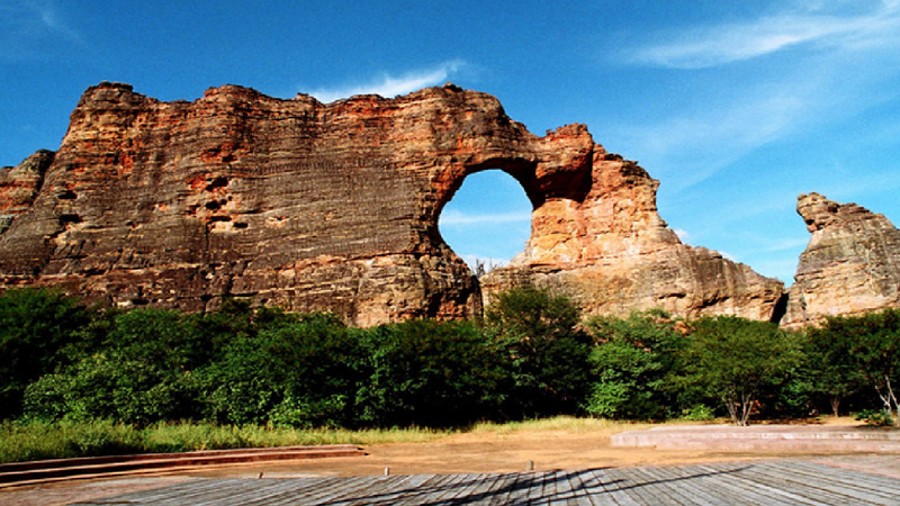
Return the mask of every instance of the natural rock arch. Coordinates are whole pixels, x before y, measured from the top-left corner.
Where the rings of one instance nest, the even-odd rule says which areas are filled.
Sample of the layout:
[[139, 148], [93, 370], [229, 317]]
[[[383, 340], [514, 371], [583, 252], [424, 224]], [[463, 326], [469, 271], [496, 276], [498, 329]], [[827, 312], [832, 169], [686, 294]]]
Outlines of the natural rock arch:
[[488, 292], [523, 283], [550, 284], [573, 294], [589, 311], [621, 313], [633, 308], [661, 306], [682, 314], [731, 313], [768, 319], [782, 285], [705, 249], [684, 246], [659, 217], [655, 205], [656, 181], [635, 164], [608, 153], [593, 141], [584, 125], [568, 125], [539, 138], [508, 118], [496, 98], [450, 85], [424, 90], [391, 100], [369, 95], [323, 104], [304, 94], [284, 101], [236, 85], [210, 89], [196, 102], [162, 102], [134, 93], [129, 85], [104, 83], [86, 91], [72, 115], [69, 129], [30, 202], [9, 217], [9, 227], [0, 234], [0, 285], [53, 284], [72, 292], [124, 306], [149, 304], [195, 310], [214, 308], [224, 296], [236, 296], [300, 311], [329, 310], [360, 326], [415, 317], [462, 318], [481, 312], [481, 290], [465, 264], [439, 237], [438, 215], [468, 174], [498, 167], [519, 181], [534, 206], [531, 237], [519, 264], [495, 272], [483, 285]]
[[478, 277], [479, 272], [474, 262], [481, 264], [482, 268], [490, 269], [506, 263], [513, 257], [522, 253], [523, 248], [531, 233], [531, 217], [536, 204], [526, 191], [521, 182], [502, 169], [487, 169], [467, 174], [459, 187], [438, 211], [438, 225], [442, 240], [448, 244], [455, 253], [464, 258]]

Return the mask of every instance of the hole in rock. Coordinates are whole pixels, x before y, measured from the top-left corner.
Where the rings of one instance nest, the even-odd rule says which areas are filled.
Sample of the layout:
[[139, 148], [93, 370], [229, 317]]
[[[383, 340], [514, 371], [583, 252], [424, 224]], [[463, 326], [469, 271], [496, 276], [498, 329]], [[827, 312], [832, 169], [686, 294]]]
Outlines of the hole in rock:
[[208, 184], [205, 189], [206, 191], [210, 191], [227, 186], [229, 183], [227, 178], [223, 177], [217, 177], [212, 180]]
[[468, 175], [461, 186], [442, 210], [438, 222], [439, 230], [444, 240], [469, 266], [477, 274], [504, 265], [523, 250], [531, 231], [531, 215], [533, 207], [520, 183], [502, 170], [488, 170]]
[[59, 222], [61, 225], [76, 224], [83, 222], [79, 215], [72, 213], [64, 213], [59, 216]]

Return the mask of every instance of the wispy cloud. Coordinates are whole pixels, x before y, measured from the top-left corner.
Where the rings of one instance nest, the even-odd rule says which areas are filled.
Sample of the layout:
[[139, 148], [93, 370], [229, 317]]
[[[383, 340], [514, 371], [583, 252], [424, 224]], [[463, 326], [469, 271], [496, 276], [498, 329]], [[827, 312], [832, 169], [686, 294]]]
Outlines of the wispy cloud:
[[885, 171], [874, 171], [868, 174], [854, 174], [850, 180], [841, 181], [839, 185], [833, 183], [819, 186], [818, 191], [830, 198], [845, 201], [850, 201], [871, 194], [886, 192], [894, 192], [900, 188], [900, 180], [897, 167], [892, 167]]
[[844, 16], [828, 13], [801, 11], [785, 12], [740, 22], [735, 22], [699, 27], [671, 34], [668, 41], [662, 44], [637, 49], [632, 55], [634, 61], [647, 64], [686, 69], [706, 68], [759, 57], [799, 46], [840, 47], [859, 47], [876, 45], [897, 39], [900, 25], [900, 13], [896, 2], [883, 2], [873, 12], [850, 16]]
[[804, 237], [793, 237], [773, 239], [767, 243], [764, 243], [760, 249], [764, 252], [775, 252], [801, 250], [804, 249], [809, 241], [808, 237]]
[[451, 60], [429, 68], [414, 70], [395, 76], [386, 73], [378, 78], [363, 84], [355, 84], [331, 88], [320, 88], [309, 93], [325, 103], [359, 94], [376, 94], [385, 97], [392, 97], [411, 92], [426, 87], [441, 84], [454, 75], [464, 66], [464, 62], [460, 60]]
[[[763, 146], [839, 121], [897, 96], [896, 80], [900, 74], [895, 55], [900, 51], [900, 2], [883, 2], [865, 12], [841, 13], [836, 11], [833, 3], [826, 3], [827, 8], [798, 8], [737, 23], [725, 22], [658, 34], [654, 38], [664, 43], [630, 49], [631, 64], [646, 64], [677, 69], [709, 69], [702, 73], [694, 73], [690, 86], [685, 85], [684, 92], [698, 94], [697, 100], [653, 122], [620, 127], [617, 133], [627, 148], [636, 153], [665, 181], [665, 191], [677, 193], [706, 179]], [[760, 65], [715, 73], [716, 68], [741, 60], [749, 60], [770, 54], [772, 59]], [[805, 50], [787, 53], [792, 48]]]
[[749, 90], [739, 101], [722, 103], [715, 107], [705, 107], [660, 120], [652, 124], [625, 126], [618, 128], [618, 134], [635, 149], [657, 174], [665, 179], [667, 190], [676, 192], [702, 181], [758, 147], [778, 138], [808, 114], [810, 95], [805, 92], [810, 86], [795, 83], [780, 90]]
[[452, 226], [475, 225], [492, 225], [514, 223], [528, 223], [532, 220], [530, 213], [509, 213], [487, 214], [465, 214], [459, 211], [453, 210], [448, 210], [442, 214], [439, 221], [441, 225]]
[[63, 18], [55, 4], [48, 0], [6, 0], [0, 7], [0, 61], [20, 61], [41, 55], [40, 50], [43, 44], [52, 43], [57, 43], [61, 40], [72, 42], [80, 42], [80, 36]]

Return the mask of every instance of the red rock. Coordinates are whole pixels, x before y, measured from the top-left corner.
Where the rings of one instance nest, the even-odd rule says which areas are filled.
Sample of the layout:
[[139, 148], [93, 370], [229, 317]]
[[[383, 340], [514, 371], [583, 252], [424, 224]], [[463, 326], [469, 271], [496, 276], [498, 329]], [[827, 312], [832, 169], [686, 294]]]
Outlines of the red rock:
[[856, 204], [840, 204], [814, 192], [798, 196], [797, 212], [804, 220], [811, 235], [807, 248], [801, 255], [793, 286], [789, 289], [788, 309], [783, 322], [784, 326], [795, 327], [817, 323], [827, 316], [857, 314], [889, 308], [900, 307], [900, 231], [883, 215], [874, 213]]
[[506, 267], [493, 270], [481, 279], [488, 302], [491, 294], [521, 284], [544, 286], [569, 294], [587, 313], [625, 315], [636, 309], [662, 308], [676, 315], [694, 317], [703, 315], [732, 314], [755, 319], [771, 319], [784, 288], [780, 281], [759, 275], [747, 266], [726, 259], [714, 251], [685, 245], [659, 216], [656, 205], [656, 191], [659, 183], [637, 164], [605, 152], [601, 146], [595, 145], [589, 181], [580, 185], [584, 194], [545, 199], [533, 212], [532, 234], [522, 255]]
[[485, 280], [488, 291], [524, 280], [562, 286], [591, 311], [623, 312], [634, 308], [662, 306], [679, 314], [733, 313], [768, 319], [782, 285], [705, 249], [684, 246], [659, 217], [655, 205], [656, 181], [637, 165], [605, 152], [582, 125], [568, 125], [539, 138], [508, 117], [495, 97], [447, 85], [389, 100], [367, 94], [325, 105], [306, 95], [282, 101], [236, 85], [211, 89], [195, 102], [163, 102], [135, 93], [129, 85], [104, 83], [87, 90], [72, 115], [70, 127], [34, 198], [0, 237], [0, 285], [53, 284], [92, 299], [127, 306], [149, 304], [195, 311], [213, 308], [226, 296], [248, 297], [258, 304], [275, 304], [294, 311], [330, 310], [359, 326], [414, 317], [462, 318], [481, 312], [480, 286], [465, 264], [444, 243], [437, 228], [438, 215], [468, 174], [495, 167], [516, 177], [535, 206], [532, 236], [522, 260]]

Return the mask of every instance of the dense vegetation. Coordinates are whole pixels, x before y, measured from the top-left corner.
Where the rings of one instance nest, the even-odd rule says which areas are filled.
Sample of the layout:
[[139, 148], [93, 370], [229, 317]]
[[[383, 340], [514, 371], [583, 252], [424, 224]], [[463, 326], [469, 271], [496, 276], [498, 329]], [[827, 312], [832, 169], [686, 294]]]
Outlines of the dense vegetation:
[[169, 310], [146, 308], [126, 311], [88, 306], [54, 291], [27, 289], [5, 291], [0, 300], [0, 417], [11, 423], [95, 423], [124, 424], [138, 428], [179, 421], [216, 426], [258, 426], [296, 428], [460, 427], [482, 420], [507, 421], [565, 414], [584, 414], [619, 419], [706, 418], [721, 414], [742, 425], [751, 417], [804, 417], [821, 412], [862, 411], [873, 421], [900, 419], [896, 390], [900, 369], [900, 311], [892, 310], [856, 317], [831, 318], [821, 327], [802, 333], [785, 332], [773, 324], [723, 316], [682, 322], [659, 311], [636, 313], [627, 318], [594, 317], [584, 320], [569, 299], [527, 287], [500, 295], [480, 323], [418, 320], [363, 329], [351, 328], [325, 314], [288, 314], [269, 308], [253, 309], [241, 301], [227, 301], [217, 312], [188, 315]]

